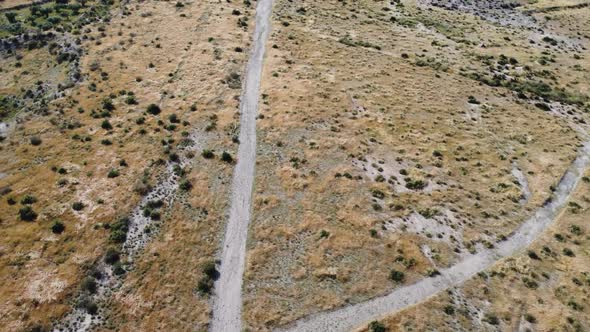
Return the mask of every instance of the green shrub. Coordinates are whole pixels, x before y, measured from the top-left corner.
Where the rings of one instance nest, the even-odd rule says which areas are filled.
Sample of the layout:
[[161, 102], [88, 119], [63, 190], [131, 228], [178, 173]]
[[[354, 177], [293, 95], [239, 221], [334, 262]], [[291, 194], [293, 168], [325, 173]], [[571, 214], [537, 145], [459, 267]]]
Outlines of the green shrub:
[[55, 234], [60, 234], [65, 230], [65, 226], [61, 221], [57, 220], [55, 220], [52, 225], [51, 228], [52, 232]]
[[214, 153], [210, 150], [206, 149], [202, 151], [202, 156], [206, 159], [210, 159], [214, 158]]
[[25, 195], [21, 200], [21, 204], [26, 205], [30, 205], [36, 202], [37, 202], [37, 198], [31, 195]]
[[30, 138], [30, 143], [34, 146], [38, 146], [42, 144], [42, 142], [41, 138], [37, 136], [34, 136]]
[[113, 128], [109, 121], [106, 119], [104, 120], [103, 120], [101, 124], [101, 128], [105, 129], [106, 130], [112, 130]]
[[476, 105], [478, 105], [481, 103], [473, 96], [469, 96], [468, 99], [468, 103]]
[[111, 169], [107, 175], [108, 178], [115, 178], [119, 176], [120, 174], [118, 170], [116, 169]]
[[81, 287], [83, 291], [86, 291], [92, 294], [96, 293], [97, 289], [97, 284], [94, 278], [90, 277], [86, 277], [82, 280], [81, 285]]
[[216, 279], [218, 277], [219, 273], [216, 268], [215, 262], [211, 261], [209, 261], [204, 264], [203, 263], [202, 270], [201, 268], [203, 274], [212, 279]]
[[451, 305], [446, 305], [443, 309], [444, 313], [448, 315], [454, 315], [455, 311], [454, 307]]
[[368, 327], [370, 332], [386, 332], [387, 330], [387, 328], [380, 322], [376, 321], [372, 321], [369, 325]]
[[492, 325], [499, 325], [500, 321], [498, 317], [494, 314], [490, 313], [486, 313], [484, 316], [483, 321], [488, 323]]
[[84, 209], [85, 205], [81, 202], [74, 202], [72, 205], [72, 209], [76, 211], [82, 211], [80, 210]]
[[113, 273], [116, 275], [121, 275], [125, 273], [126, 272], [121, 263], [122, 262], [116, 262], [113, 266]]
[[108, 248], [105, 254], [104, 260], [106, 264], [112, 265], [116, 263], [120, 260], [120, 255], [119, 251], [113, 248]]
[[78, 306], [83, 309], [88, 313], [91, 315], [93, 315], [97, 314], [98, 310], [98, 308], [97, 304], [88, 297], [84, 296], [85, 297], [82, 297], [78, 303]]
[[179, 187], [180, 189], [185, 191], [189, 191], [192, 187], [191, 181], [184, 179], [180, 182]]
[[232, 163], [233, 162], [233, 158], [232, 157], [229, 153], [224, 151], [221, 156], [221, 160], [228, 163]]
[[405, 274], [401, 271], [400, 271], [393, 269], [392, 269], [390, 273], [390, 279], [396, 282], [403, 282], [405, 278]]
[[199, 293], [206, 294], [210, 294], [213, 287], [213, 281], [210, 277], [205, 276], [199, 280], [197, 285], [197, 289]]
[[527, 313], [527, 314], [524, 315], [525, 320], [530, 323], [536, 323], [537, 320], [536, 319], [533, 315]]
[[147, 108], [147, 113], [154, 115], [157, 115], [161, 113], [161, 110], [159, 106], [155, 104], [150, 104]]
[[36, 212], [29, 206], [26, 206], [19, 209], [19, 215], [21, 220], [26, 221], [34, 221], [37, 217], [38, 216]]

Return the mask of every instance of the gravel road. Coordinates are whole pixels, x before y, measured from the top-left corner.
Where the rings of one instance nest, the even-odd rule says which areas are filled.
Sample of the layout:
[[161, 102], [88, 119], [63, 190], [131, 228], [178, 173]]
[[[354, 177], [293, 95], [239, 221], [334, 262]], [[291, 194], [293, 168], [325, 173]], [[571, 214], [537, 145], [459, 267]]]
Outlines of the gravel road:
[[245, 261], [248, 227], [251, 216], [251, 207], [254, 177], [255, 173], [256, 145], [256, 120], [265, 47], [270, 28], [270, 17], [272, 10], [272, 0], [258, 0], [256, 11], [256, 23], [252, 50], [247, 67], [240, 108], [241, 115], [240, 122], [239, 148], [237, 158], [237, 164], [234, 171], [229, 219], [226, 228], [221, 257], [220, 276], [215, 283], [215, 293], [213, 309], [213, 315], [210, 331], [217, 332], [241, 332], [241, 316], [242, 298], [241, 294]]
[[497, 244], [496, 248], [481, 251], [476, 254], [469, 256], [456, 265], [441, 271], [441, 275], [433, 278], [426, 278], [414, 284], [397, 289], [384, 296], [375, 298], [368, 301], [327, 312], [315, 314], [297, 321], [282, 330], [291, 332], [314, 331], [349, 331], [375, 320], [425, 300], [451, 287], [459, 285], [495, 263], [500, 259], [514, 254], [527, 247], [557, 218], [583, 174], [590, 161], [590, 143], [586, 143], [575, 160], [560, 181], [554, 193], [553, 199], [537, 210], [534, 215], [527, 220], [505, 241]]

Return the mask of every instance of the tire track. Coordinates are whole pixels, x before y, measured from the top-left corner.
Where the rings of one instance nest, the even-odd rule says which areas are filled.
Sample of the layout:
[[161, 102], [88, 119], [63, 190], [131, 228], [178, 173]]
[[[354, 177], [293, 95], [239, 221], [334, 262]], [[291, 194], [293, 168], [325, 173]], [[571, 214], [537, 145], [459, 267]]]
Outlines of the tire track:
[[453, 266], [440, 271], [441, 275], [436, 277], [423, 279], [417, 283], [396, 289], [388, 294], [357, 304], [344, 307], [331, 311], [314, 314], [296, 321], [279, 331], [301, 332], [306, 331], [349, 331], [369, 322], [397, 312], [409, 306], [417, 304], [451, 287], [459, 285], [503, 258], [514, 254], [527, 247], [556, 220], [571, 194], [579, 182], [590, 161], [590, 141], [581, 148], [577, 157], [561, 179], [554, 193], [553, 198], [541, 207], [528, 219], [505, 241], [500, 243], [494, 249], [487, 249], [470, 256]]
[[268, 38], [270, 27], [270, 15], [272, 11], [272, 0], [258, 0], [256, 11], [256, 23], [251, 54], [246, 70], [246, 76], [240, 106], [240, 130], [239, 139], [240, 143], [237, 156], [237, 164], [234, 170], [230, 211], [228, 223], [226, 227], [222, 250], [220, 271], [220, 277], [215, 283], [215, 293], [210, 331], [215, 332], [241, 332], [241, 316], [242, 298], [241, 294], [245, 262], [248, 227], [251, 217], [251, 208], [255, 169], [256, 149], [256, 120], [259, 98], [259, 93], [266, 42]]

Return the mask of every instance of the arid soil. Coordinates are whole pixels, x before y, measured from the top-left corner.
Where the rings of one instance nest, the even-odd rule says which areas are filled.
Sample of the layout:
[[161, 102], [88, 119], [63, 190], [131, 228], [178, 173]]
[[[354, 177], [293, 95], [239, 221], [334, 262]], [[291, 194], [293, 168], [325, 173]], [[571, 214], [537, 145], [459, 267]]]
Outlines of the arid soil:
[[[499, 244], [551, 196], [552, 190], [572, 162], [583, 139], [578, 127], [584, 123], [586, 69], [571, 72], [572, 77], [551, 79], [552, 95], [531, 87], [531, 82], [538, 82], [573, 65], [575, 54], [584, 54], [585, 39], [554, 47], [540, 36], [541, 45], [527, 43], [533, 32], [476, 18], [467, 13], [437, 8], [427, 10], [409, 1], [402, 6], [370, 1], [347, 4], [331, 0], [311, 5], [277, 1], [274, 13], [275, 24], [262, 92], [266, 102], [261, 111], [254, 219], [249, 242], [248, 268], [246, 272], [244, 319], [252, 330], [266, 330], [284, 326], [307, 315], [363, 301], [434, 275], [473, 254]], [[525, 175], [526, 183], [512, 173], [515, 166]], [[588, 69], [584, 56], [574, 63]], [[574, 105], [574, 111], [563, 111], [562, 104]], [[538, 60], [550, 53], [552, 62]], [[401, 278], [392, 281], [393, 270]], [[511, 76], [519, 79], [503, 84]]]
[[[203, 278], [202, 266], [216, 258], [225, 218], [233, 163], [232, 159], [221, 160], [223, 151], [234, 157], [238, 146], [233, 140], [239, 127], [238, 106], [241, 74], [247, 59], [251, 26], [246, 22], [254, 9], [240, 2], [219, 6], [217, 1], [182, 3], [133, 1], [121, 7], [114, 3], [108, 18], [87, 24], [78, 37], [82, 55], [77, 61], [82, 74], [79, 82], [48, 99], [43, 109], [15, 108], [4, 121], [8, 126], [0, 148], [0, 185], [2, 189], [0, 241], [0, 325], [11, 331], [47, 328], [65, 318], [72, 308], [84, 312], [97, 305], [101, 315], [92, 318], [104, 328], [126, 330], [167, 328], [186, 330], [208, 325], [209, 294], [196, 289]], [[20, 48], [3, 56], [1, 88], [5, 96], [34, 86], [36, 80], [57, 83], [68, 71], [69, 61], [58, 65], [46, 46], [31, 50]], [[123, 247], [117, 221], [137, 208], [144, 195], [166, 179], [171, 168], [179, 179], [162, 206], [153, 201], [143, 244], [130, 251]], [[109, 297], [94, 296], [92, 284], [105, 280], [93, 273], [103, 263], [109, 248], [121, 251], [121, 262], [112, 266], [125, 272], [117, 277], [117, 289], [108, 289]], [[29, 205], [37, 216], [31, 221], [23, 221], [18, 212]], [[56, 220], [66, 228], [60, 232], [52, 232]], [[157, 105], [161, 113], [147, 113], [150, 104]], [[26, 194], [34, 197], [34, 203], [22, 203]], [[183, 161], [184, 169], [175, 166], [177, 158]], [[136, 230], [133, 217], [128, 232]], [[205, 158], [205, 150], [211, 151], [214, 156]]]

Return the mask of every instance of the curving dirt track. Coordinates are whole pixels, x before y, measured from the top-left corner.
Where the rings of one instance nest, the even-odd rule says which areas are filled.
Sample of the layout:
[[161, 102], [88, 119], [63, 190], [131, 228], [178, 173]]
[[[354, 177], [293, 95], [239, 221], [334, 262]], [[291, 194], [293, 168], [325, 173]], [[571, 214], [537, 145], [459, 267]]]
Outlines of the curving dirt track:
[[590, 141], [581, 148], [577, 157], [560, 181], [554, 193], [553, 199], [540, 208], [527, 220], [505, 241], [498, 244], [495, 248], [484, 250], [468, 257], [456, 265], [441, 271], [439, 276], [422, 280], [414, 284], [397, 289], [386, 295], [357, 304], [326, 312], [315, 314], [295, 322], [281, 331], [301, 332], [306, 331], [349, 331], [369, 322], [423, 301], [432, 296], [451, 287], [458, 285], [466, 281], [479, 272], [484, 270], [503, 258], [512, 255], [530, 245], [559, 215], [574, 189], [580, 180], [584, 171], [590, 162]]

